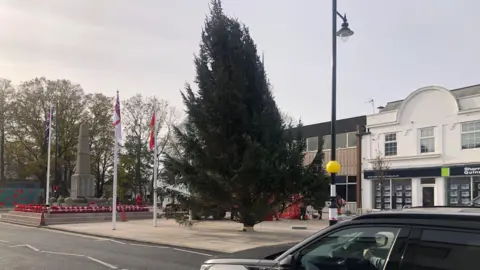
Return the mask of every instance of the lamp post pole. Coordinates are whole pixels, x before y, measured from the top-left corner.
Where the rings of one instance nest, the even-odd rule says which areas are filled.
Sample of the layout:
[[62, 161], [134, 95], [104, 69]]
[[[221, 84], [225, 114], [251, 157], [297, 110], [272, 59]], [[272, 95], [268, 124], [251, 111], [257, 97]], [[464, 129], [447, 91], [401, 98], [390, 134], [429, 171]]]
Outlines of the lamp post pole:
[[[338, 209], [336, 197], [336, 176], [340, 169], [340, 165], [336, 160], [336, 84], [337, 80], [336, 76], [337, 74], [336, 70], [337, 56], [337, 36], [346, 39], [353, 34], [353, 31], [349, 29], [346, 15], [342, 16], [337, 10], [337, 0], [332, 0], [332, 76], [332, 87], [331, 92], [332, 96], [331, 113], [331, 159], [327, 164], [326, 169], [331, 175], [330, 195], [329, 220], [329, 225], [335, 225], [338, 220]], [[337, 16], [341, 18], [343, 21], [341, 29], [337, 32]]]

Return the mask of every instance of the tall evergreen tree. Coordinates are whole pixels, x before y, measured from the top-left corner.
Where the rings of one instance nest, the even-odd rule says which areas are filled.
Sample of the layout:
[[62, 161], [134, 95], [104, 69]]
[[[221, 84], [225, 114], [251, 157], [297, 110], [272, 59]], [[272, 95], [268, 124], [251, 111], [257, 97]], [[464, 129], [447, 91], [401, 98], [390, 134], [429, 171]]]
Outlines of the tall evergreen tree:
[[167, 155], [163, 161], [166, 173], [173, 175], [177, 184], [182, 184], [190, 190], [190, 200], [192, 205], [215, 204], [236, 209], [238, 221], [246, 227], [252, 227], [263, 220], [281, 202], [288, 200], [292, 194], [299, 191], [298, 185], [303, 182], [305, 170], [303, 164], [305, 145], [298, 135], [285, 131], [292, 128], [285, 123], [273, 97], [263, 64], [258, 56], [256, 48], [247, 28], [238, 21], [225, 15], [219, 0], [212, 0], [210, 16], [206, 20], [199, 55], [195, 58], [197, 93], [188, 84], [182, 95], [186, 108], [187, 118], [183, 128], [174, 130], [182, 155]]

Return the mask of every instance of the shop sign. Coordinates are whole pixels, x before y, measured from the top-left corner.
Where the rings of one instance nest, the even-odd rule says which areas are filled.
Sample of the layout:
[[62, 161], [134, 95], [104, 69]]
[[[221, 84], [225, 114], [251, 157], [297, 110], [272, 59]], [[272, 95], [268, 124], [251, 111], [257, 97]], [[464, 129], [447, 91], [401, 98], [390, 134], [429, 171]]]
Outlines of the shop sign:
[[467, 175], [480, 175], [480, 167], [464, 167], [464, 174]]

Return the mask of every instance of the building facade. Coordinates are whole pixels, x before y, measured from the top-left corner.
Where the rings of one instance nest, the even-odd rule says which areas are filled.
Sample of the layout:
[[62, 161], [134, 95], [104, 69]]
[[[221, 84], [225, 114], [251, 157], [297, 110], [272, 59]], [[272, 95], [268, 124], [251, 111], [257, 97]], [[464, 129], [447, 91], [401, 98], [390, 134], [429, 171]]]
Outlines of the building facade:
[[406, 206], [424, 206], [465, 205], [480, 194], [480, 85], [451, 90], [436, 86], [423, 87], [413, 92], [404, 100], [389, 102], [385, 107], [381, 107], [379, 113], [367, 116], [366, 132], [362, 137], [362, 162], [363, 174], [362, 185], [363, 209], [397, 209]]
[[[337, 131], [336, 140], [336, 154], [337, 160], [341, 165], [341, 170], [336, 178], [337, 182], [336, 191], [341, 196], [349, 203], [350, 210], [355, 211], [357, 203], [357, 198], [360, 197], [360, 189], [357, 189], [357, 178], [359, 183], [361, 177], [360, 154], [357, 149], [360, 143], [357, 139], [357, 131], [360, 127], [364, 127], [366, 123], [366, 115], [357, 117], [337, 120], [336, 127]], [[323, 155], [323, 163], [324, 167], [330, 161], [331, 141], [331, 121], [321, 123], [303, 126], [302, 131], [303, 138], [306, 138], [307, 150], [305, 158], [305, 165], [310, 164], [314, 159], [320, 149], [322, 149]]]

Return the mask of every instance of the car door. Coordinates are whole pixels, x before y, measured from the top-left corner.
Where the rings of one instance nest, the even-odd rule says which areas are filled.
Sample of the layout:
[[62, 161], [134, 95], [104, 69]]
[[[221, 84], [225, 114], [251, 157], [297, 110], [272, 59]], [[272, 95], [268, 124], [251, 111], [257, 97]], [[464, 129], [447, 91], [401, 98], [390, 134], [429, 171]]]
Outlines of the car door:
[[412, 229], [410, 241], [409, 239], [405, 252], [404, 260], [402, 261], [401, 270], [467, 270], [476, 269], [480, 263], [480, 232], [476, 230], [464, 230], [453, 228], [439, 228], [417, 227]]
[[368, 224], [368, 225], [353, 224], [348, 226], [341, 227], [325, 235], [320, 236], [318, 240], [312, 241], [298, 251], [294, 256], [294, 270], [360, 270], [398, 270], [400, 263], [409, 234], [409, 227], [397, 225]]

